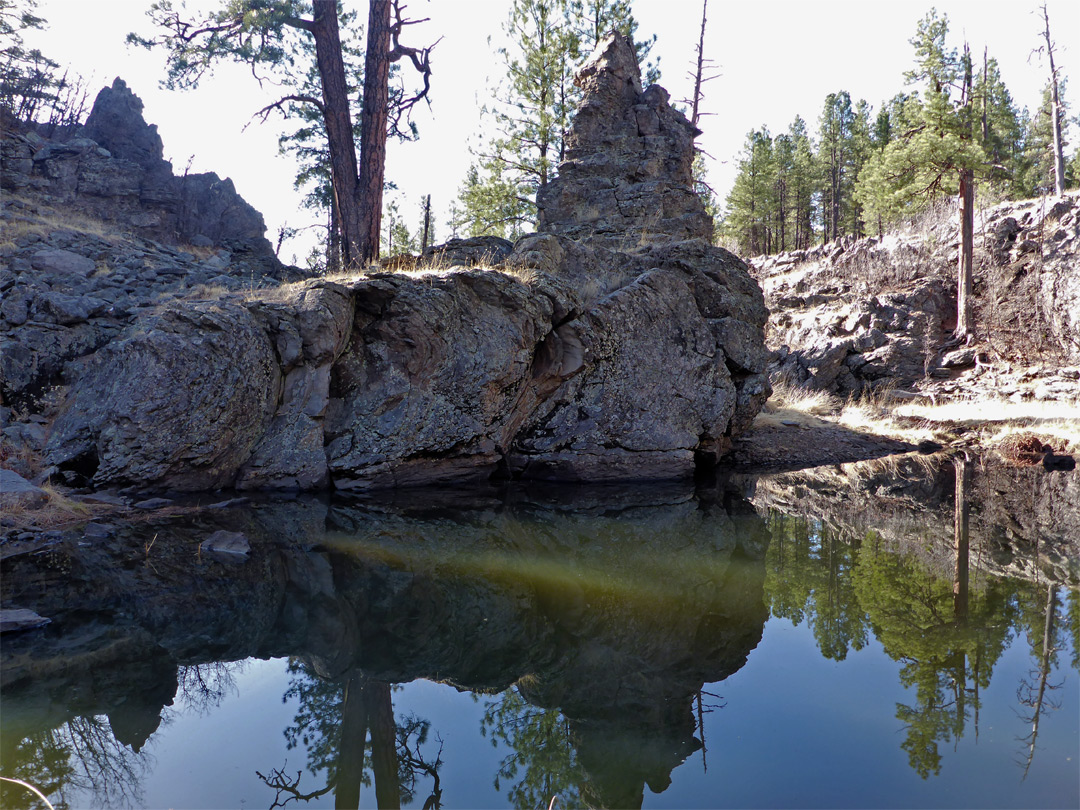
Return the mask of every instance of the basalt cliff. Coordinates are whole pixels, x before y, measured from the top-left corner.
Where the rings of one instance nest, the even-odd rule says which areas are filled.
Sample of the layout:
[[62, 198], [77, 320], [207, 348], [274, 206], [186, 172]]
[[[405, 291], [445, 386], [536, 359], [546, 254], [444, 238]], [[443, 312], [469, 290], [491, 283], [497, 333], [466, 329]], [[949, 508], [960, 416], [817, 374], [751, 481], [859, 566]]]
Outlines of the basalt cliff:
[[[5, 437], [43, 455], [47, 473], [69, 481], [149, 490], [370, 489], [504, 477], [563, 481], [679, 478], [715, 463], [756, 416], [768, 395], [765, 299], [740, 258], [710, 244], [711, 220], [692, 189], [693, 129], [657, 85], [643, 91], [631, 41], [613, 34], [579, 73], [585, 94], [557, 177], [539, 193], [539, 231], [511, 243], [495, 239], [457, 240], [431, 250], [407, 273], [374, 268], [359, 276], [301, 280], [267, 251], [261, 228], [232, 197], [218, 206], [235, 214], [228, 234], [187, 216], [182, 189], [162, 175], [157, 133], [123, 136], [96, 108], [85, 131], [61, 144], [21, 137], [20, 177], [5, 177], [5, 187], [57, 201], [58, 170], [46, 150], [67, 158], [69, 201], [88, 200], [111, 186], [84, 178], [130, 171], [123, 203], [152, 203], [152, 233], [97, 236], [67, 228], [23, 234], [3, 246], [3, 397], [21, 418], [5, 428]], [[148, 142], [155, 173], [137, 170], [142, 141]], [[182, 191], [163, 200], [145, 192], [157, 187]]]

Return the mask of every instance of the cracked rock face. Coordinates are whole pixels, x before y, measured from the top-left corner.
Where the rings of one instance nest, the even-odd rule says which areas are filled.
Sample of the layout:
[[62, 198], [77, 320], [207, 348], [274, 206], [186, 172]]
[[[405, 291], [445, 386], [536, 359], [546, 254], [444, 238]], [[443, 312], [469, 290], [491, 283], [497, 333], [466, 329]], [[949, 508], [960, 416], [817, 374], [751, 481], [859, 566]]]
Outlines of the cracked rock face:
[[314, 280], [272, 292], [148, 316], [107, 347], [77, 380], [48, 446], [49, 462], [61, 465], [80, 460], [98, 483], [181, 489], [231, 486], [242, 489], [369, 489], [458, 482], [495, 477], [571, 481], [684, 478], [719, 459], [768, 398], [765, 300], [742, 260], [706, 241], [713, 224], [692, 189], [693, 129], [657, 86], [642, 92], [632, 42], [613, 34], [581, 71], [585, 97], [569, 138], [570, 149], [560, 175], [540, 194], [541, 231], [511, 244], [491, 239], [457, 240], [433, 250], [442, 269], [371, 273], [342, 284]]

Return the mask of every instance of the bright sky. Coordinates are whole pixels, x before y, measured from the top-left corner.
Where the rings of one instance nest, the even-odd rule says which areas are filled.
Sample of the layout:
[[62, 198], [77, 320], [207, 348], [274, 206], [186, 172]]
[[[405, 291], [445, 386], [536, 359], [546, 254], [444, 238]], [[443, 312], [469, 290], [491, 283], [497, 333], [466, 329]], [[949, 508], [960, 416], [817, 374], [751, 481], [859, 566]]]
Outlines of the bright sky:
[[[713, 60], [719, 77], [706, 85], [704, 132], [698, 143], [715, 159], [709, 166], [709, 180], [723, 200], [731, 186], [739, 153], [748, 131], [765, 126], [775, 135], [785, 130], [797, 114], [813, 129], [827, 93], [847, 90], [854, 101], [864, 97], [875, 109], [904, 88], [902, 74], [913, 62], [912, 38], [918, 21], [933, 5], [950, 19], [950, 45], [960, 47], [965, 37], [978, 61], [987, 46], [1018, 106], [1036, 110], [1050, 68], [1034, 51], [1042, 42], [1038, 0], [874, 0], [738, 0], [710, 0], [705, 55]], [[301, 226], [313, 221], [292, 186], [293, 166], [277, 152], [277, 124], [245, 126], [254, 112], [275, 98], [273, 86], [261, 89], [245, 69], [224, 64], [195, 91], [167, 91], [158, 86], [164, 74], [164, 57], [125, 45], [127, 32], [152, 33], [145, 12], [151, 0], [41, 0], [37, 13], [49, 20], [49, 30], [26, 36], [27, 42], [91, 79], [94, 89], [120, 75], [145, 103], [144, 117], [158, 126], [174, 170], [213, 171], [233, 179], [239, 192], [264, 214], [272, 242], [280, 225]], [[444, 37], [433, 53], [431, 105], [416, 112], [420, 141], [388, 148], [387, 175], [401, 190], [394, 193], [404, 214], [419, 223], [419, 198], [431, 193], [439, 241], [448, 237], [447, 212], [470, 163], [468, 147], [482, 131], [480, 107], [493, 96], [502, 70], [496, 51], [510, 5], [509, 0], [412, 0], [407, 13], [432, 20], [409, 29], [407, 43], [420, 46]], [[641, 35], [659, 35], [652, 54], [660, 56], [661, 81], [676, 102], [689, 96], [702, 0], [636, 0], [633, 7]], [[1059, 69], [1073, 81], [1066, 94], [1072, 119], [1080, 107], [1080, 4], [1072, 0], [1047, 0]], [[285, 261], [307, 250], [298, 240], [282, 250]], [[341, 0], [347, 5], [367, 16], [364, 0]], [[1070, 152], [1080, 140], [1080, 128], [1073, 123]], [[189, 6], [213, 4], [212, 0], [189, 0]]]

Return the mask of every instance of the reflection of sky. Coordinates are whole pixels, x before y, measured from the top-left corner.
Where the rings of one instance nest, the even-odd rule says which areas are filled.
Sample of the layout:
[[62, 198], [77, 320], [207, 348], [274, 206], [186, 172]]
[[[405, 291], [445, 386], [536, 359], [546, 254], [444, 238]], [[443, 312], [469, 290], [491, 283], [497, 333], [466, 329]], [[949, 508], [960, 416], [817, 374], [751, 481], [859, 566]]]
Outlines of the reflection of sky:
[[[700, 751], [672, 773], [673, 783], [662, 795], [645, 794], [645, 807], [919, 807], [1076, 807], [1080, 802], [1077, 774], [1080, 716], [1077, 673], [1067, 667], [1072, 652], [1063, 648], [1050, 683], [1065, 683], [1051, 694], [1061, 707], [1043, 716], [1039, 732], [1039, 748], [1027, 780], [1022, 783], [1024, 748], [1019, 740], [1031, 727], [1017, 715], [1016, 688], [1032, 666], [1025, 639], [1016, 640], [995, 665], [991, 687], [982, 691], [978, 741], [971, 720], [958, 743], [941, 742], [942, 772], [924, 781], [908, 765], [903, 729], [895, 716], [897, 702], [914, 703], [914, 690], [905, 691], [898, 681], [899, 665], [887, 657], [875, 639], [840, 663], [822, 658], [806, 623], [794, 628], [788, 620], [772, 619], [746, 666], [724, 682], [704, 687], [721, 697], [724, 707], [705, 715], [708, 773], [703, 772]], [[254, 774], [285, 766], [293, 774], [306, 763], [303, 751], [286, 751], [283, 730], [292, 721], [296, 706], [281, 699], [288, 685], [285, 661], [252, 661], [236, 677], [237, 691], [207, 716], [181, 715], [153, 735], [149, 747], [158, 765], [142, 787], [150, 807], [268, 807], [274, 796]], [[430, 747], [438, 733], [444, 741], [443, 796], [445, 807], [502, 807], [507, 800], [491, 784], [504, 753], [479, 734], [484, 701], [442, 685], [420, 681], [394, 692], [395, 714], [413, 713], [431, 721]], [[325, 784], [305, 773], [300, 788], [313, 791]], [[431, 784], [426, 779], [417, 784], [417, 806], [421, 805]], [[371, 788], [362, 793], [361, 806], [375, 806]], [[315, 803], [300, 806], [333, 806], [332, 793]]]
[[843, 663], [822, 658], [805, 623], [796, 629], [785, 619], [769, 619], [762, 640], [744, 668], [720, 684], [704, 687], [723, 697], [726, 707], [706, 716], [707, 774], [702, 773], [700, 753], [674, 772], [672, 787], [662, 795], [645, 797], [645, 807], [1044, 807], [1076, 807], [1080, 801], [1080, 779], [1077, 774], [1080, 716], [1077, 672], [1067, 666], [1071, 653], [1063, 648], [1050, 682], [1066, 684], [1054, 693], [1062, 708], [1042, 716], [1036, 756], [1027, 780], [1022, 783], [1024, 746], [1017, 740], [1031, 729], [1017, 714], [1016, 688], [1032, 664], [1025, 639], [1015, 640], [995, 665], [990, 688], [983, 690], [977, 742], [971, 719], [959, 743], [940, 742], [941, 773], [924, 781], [909, 767], [902, 724], [895, 718], [895, 703], [915, 704], [914, 688], [906, 691], [899, 682], [900, 664], [892, 661], [873, 637], [862, 651], [851, 650]]

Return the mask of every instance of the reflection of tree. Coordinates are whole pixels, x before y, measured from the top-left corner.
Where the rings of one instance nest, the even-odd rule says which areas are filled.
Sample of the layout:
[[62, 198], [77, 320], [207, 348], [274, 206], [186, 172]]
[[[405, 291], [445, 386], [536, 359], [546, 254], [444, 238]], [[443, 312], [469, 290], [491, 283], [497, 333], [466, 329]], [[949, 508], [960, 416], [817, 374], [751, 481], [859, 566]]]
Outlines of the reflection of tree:
[[[178, 667], [174, 672], [172, 663], [154, 657], [148, 663], [142, 690], [126, 693], [126, 699], [113, 704], [106, 715], [76, 716], [57, 728], [31, 733], [11, 745], [6, 734], [2, 744], [4, 755], [3, 775], [18, 778], [35, 785], [47, 795], [55, 798], [55, 807], [67, 807], [72, 796], [91, 794], [95, 806], [143, 806], [141, 781], [152, 765], [152, 758], [142, 750], [146, 742], [163, 722], [163, 709], [177, 699], [184, 710], [206, 714], [218, 706], [227, 693], [235, 690], [234, 673], [243, 667], [242, 663], [220, 662]], [[4, 784], [0, 789], [0, 807], [17, 807], [25, 804], [29, 797], [22, 789]], [[103, 676], [101, 684], [86, 691], [95, 696], [97, 688], [104, 690], [103, 701], [108, 702], [109, 679]], [[164, 709], [164, 722], [168, 723], [174, 712]]]
[[1072, 655], [1071, 666], [1080, 673], [1080, 592], [1074, 589], [1069, 591], [1067, 599], [1068, 605], [1068, 633], [1071, 643]]
[[204, 715], [217, 708], [228, 694], [237, 694], [235, 675], [244, 671], [245, 662], [212, 662], [179, 667], [177, 672], [178, 692], [178, 699], [184, 711]]
[[297, 698], [299, 705], [293, 724], [285, 730], [288, 749], [304, 746], [307, 752], [307, 768], [311, 773], [326, 772], [324, 787], [309, 791], [301, 790], [302, 773], [298, 771], [294, 777], [283, 769], [273, 769], [268, 775], [256, 774], [268, 785], [277, 791], [274, 807], [313, 799], [334, 791], [336, 807], [358, 808], [362, 787], [374, 784], [378, 808], [397, 808], [414, 800], [418, 777], [432, 778], [433, 788], [424, 805], [427, 810], [441, 806], [440, 768], [442, 744], [433, 760], [423, 752], [431, 724], [412, 715], [394, 719], [390, 684], [369, 680], [356, 670], [349, 672], [343, 680], [332, 681], [316, 677], [303, 662], [295, 659], [289, 663], [290, 685], [283, 699]]
[[501, 791], [503, 782], [513, 780], [507, 795], [510, 804], [516, 808], [548, 807], [554, 797], [558, 797], [557, 805], [561, 808], [583, 807], [578, 787], [583, 777], [566, 719], [555, 709], [539, 709], [528, 704], [515, 687], [486, 704], [481, 731], [486, 736], [489, 732], [493, 745], [503, 744], [512, 752], [503, 759], [495, 780], [495, 788]]
[[958, 614], [953, 578], [936, 577], [915, 559], [889, 553], [869, 541], [859, 551], [853, 576], [855, 592], [887, 654], [903, 664], [899, 675], [904, 686], [915, 689], [915, 705], [897, 704], [897, 717], [906, 724], [907, 737], [902, 745], [913, 768], [924, 778], [940, 771], [941, 759], [938, 744], [960, 739], [971, 716], [976, 719], [976, 732], [981, 690], [989, 685], [992, 669], [1008, 643], [1009, 629], [1016, 612], [1005, 585], [995, 581], [967, 596], [966, 613]]
[[[143, 807], [141, 780], [150, 767], [149, 754], [136, 752], [117, 741], [106, 717], [75, 717], [58, 728], [28, 735], [13, 745], [4, 744], [4, 762], [3, 775], [20, 779], [33, 784], [48, 796], [58, 810], [69, 807], [73, 798], [82, 793], [92, 793], [94, 806], [109, 807]], [[0, 782], [0, 806], [10, 808], [33, 805], [35, 801], [23, 788]]]
[[834, 660], [844, 660], [849, 649], [861, 650], [867, 639], [867, 630], [862, 612], [856, 600], [849, 574], [854, 563], [854, 549], [825, 525], [802, 518], [773, 513], [768, 521], [772, 538], [766, 557], [765, 595], [773, 616], [790, 619], [796, 626], [806, 619], [824, 656]]
[[1044, 713], [1060, 708], [1060, 702], [1050, 697], [1048, 693], [1060, 688], [1060, 684], [1050, 684], [1049, 676], [1057, 660], [1057, 653], [1063, 641], [1061, 636], [1063, 628], [1059, 627], [1057, 621], [1058, 598], [1055, 586], [1051, 585], [1046, 588], [1045, 603], [1042, 613], [1042, 628], [1038, 627], [1038, 614], [1031, 598], [1020, 600], [1021, 621], [1025, 624], [1032, 655], [1035, 660], [1027, 678], [1023, 679], [1017, 690], [1017, 697], [1019, 704], [1029, 710], [1022, 718], [1031, 726], [1031, 731], [1020, 739], [1026, 749], [1023, 766], [1025, 780], [1035, 756], [1040, 720]]

